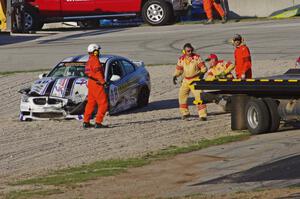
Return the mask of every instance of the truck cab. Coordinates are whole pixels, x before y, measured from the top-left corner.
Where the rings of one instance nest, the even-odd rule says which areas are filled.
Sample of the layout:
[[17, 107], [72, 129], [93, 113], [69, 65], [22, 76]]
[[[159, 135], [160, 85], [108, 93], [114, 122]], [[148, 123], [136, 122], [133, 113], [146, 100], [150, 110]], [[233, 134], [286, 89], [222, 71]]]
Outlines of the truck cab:
[[145, 22], [151, 25], [164, 25], [172, 22], [175, 16], [185, 14], [189, 6], [189, 0], [50, 0], [25, 0], [25, 28], [28, 30], [37, 30], [41, 29], [44, 23], [68, 21], [75, 21], [83, 24], [88, 22], [90, 23], [99, 24], [99, 19], [108, 18], [120, 19], [121, 18], [132, 18], [141, 16]]

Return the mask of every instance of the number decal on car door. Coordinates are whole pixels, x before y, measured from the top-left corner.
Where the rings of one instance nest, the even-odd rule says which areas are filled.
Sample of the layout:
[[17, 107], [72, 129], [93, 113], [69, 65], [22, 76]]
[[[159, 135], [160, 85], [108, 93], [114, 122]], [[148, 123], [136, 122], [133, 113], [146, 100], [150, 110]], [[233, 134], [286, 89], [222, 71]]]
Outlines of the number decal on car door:
[[118, 87], [112, 84], [111, 83], [109, 90], [109, 97], [110, 103], [113, 107], [114, 106], [116, 105], [118, 101], [119, 95]]

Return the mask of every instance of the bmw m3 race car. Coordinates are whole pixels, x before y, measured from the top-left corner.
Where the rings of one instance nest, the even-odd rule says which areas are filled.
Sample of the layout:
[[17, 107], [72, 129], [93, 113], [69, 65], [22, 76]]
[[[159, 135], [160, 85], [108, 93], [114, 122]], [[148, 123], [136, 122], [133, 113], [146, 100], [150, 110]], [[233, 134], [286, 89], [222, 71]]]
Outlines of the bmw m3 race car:
[[[50, 119], [81, 119], [85, 108], [88, 90], [87, 87], [87, 77], [84, 72], [86, 63], [88, 59], [88, 55], [80, 55], [66, 58], [59, 63], [47, 74], [41, 74], [38, 79], [33, 83], [31, 87], [20, 90], [22, 94], [20, 106], [20, 120], [24, 121]], [[114, 114], [135, 107], [142, 107], [148, 105], [151, 87], [149, 73], [145, 68], [143, 62], [135, 62], [123, 57], [114, 55], [102, 55], [99, 59], [105, 69], [105, 78], [109, 85], [107, 89], [109, 104], [109, 113]]]

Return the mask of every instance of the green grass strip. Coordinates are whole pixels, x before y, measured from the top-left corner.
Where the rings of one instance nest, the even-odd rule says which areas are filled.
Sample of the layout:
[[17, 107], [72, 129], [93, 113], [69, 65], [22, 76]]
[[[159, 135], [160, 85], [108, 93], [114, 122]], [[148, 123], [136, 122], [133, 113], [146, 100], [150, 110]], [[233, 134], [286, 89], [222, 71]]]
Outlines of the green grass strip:
[[18, 181], [9, 185], [24, 185], [28, 184], [43, 185], [71, 185], [95, 179], [101, 176], [110, 176], [119, 174], [126, 171], [129, 168], [140, 167], [149, 164], [153, 161], [160, 160], [164, 160], [179, 154], [195, 151], [206, 148], [212, 146], [220, 145], [231, 142], [244, 140], [249, 138], [251, 136], [247, 133], [243, 133], [238, 135], [230, 136], [223, 137], [211, 140], [203, 140], [195, 143], [188, 146], [182, 147], [178, 147], [172, 146], [157, 152], [153, 152], [141, 157], [136, 158], [112, 160], [98, 161], [94, 163], [88, 165], [84, 165], [79, 167], [70, 168], [54, 172], [46, 176]]
[[13, 191], [11, 192], [4, 197], [6, 199], [23, 199], [32, 198], [34, 196], [38, 196], [36, 195], [43, 196], [47, 196], [57, 194], [64, 193], [61, 190], [57, 189], [50, 189], [48, 190], [31, 190]]

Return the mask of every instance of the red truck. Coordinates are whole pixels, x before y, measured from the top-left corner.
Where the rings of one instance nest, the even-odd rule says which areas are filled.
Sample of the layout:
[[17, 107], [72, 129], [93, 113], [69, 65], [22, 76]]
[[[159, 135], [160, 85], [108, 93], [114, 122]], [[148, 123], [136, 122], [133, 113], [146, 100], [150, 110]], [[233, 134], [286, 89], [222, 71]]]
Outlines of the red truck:
[[172, 22], [176, 16], [184, 14], [187, 10], [189, 6], [189, 0], [25, 0], [25, 28], [28, 30], [40, 30], [45, 23], [68, 21], [75, 21], [82, 26], [86, 25], [99, 24], [99, 19], [108, 18], [120, 19], [121, 18], [132, 18], [140, 16], [142, 17], [144, 21], [151, 25], [164, 25]]

